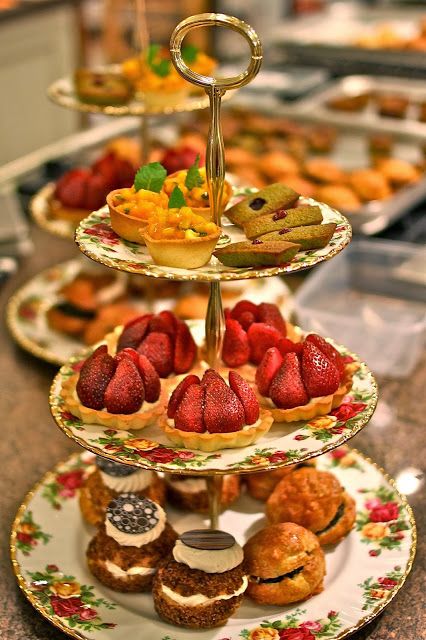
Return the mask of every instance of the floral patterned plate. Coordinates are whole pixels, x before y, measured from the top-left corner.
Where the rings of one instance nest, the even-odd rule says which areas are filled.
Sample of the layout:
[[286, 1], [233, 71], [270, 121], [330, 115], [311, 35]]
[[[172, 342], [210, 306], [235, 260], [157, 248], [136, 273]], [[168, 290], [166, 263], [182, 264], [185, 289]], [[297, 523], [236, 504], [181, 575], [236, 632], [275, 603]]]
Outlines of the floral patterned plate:
[[[59, 290], [67, 283], [74, 279], [81, 269], [99, 271], [105, 268], [90, 261], [83, 256], [55, 265], [37, 274], [16, 291], [9, 301], [6, 314], [9, 331], [19, 345], [36, 357], [59, 366], [67, 362], [69, 358], [88, 347], [80, 339], [52, 330], [47, 323], [46, 312], [53, 305], [60, 301]], [[260, 303], [266, 299], [279, 305], [287, 317], [292, 309], [292, 301], [290, 291], [282, 279], [277, 277], [272, 279], [254, 280], [244, 286], [244, 297], [255, 303]], [[193, 292], [191, 285], [184, 290], [179, 288], [181, 283], [170, 283], [172, 290], [165, 293], [167, 297], [149, 295], [149, 301], [134, 295], [130, 299], [132, 305], [142, 312], [151, 311], [157, 312], [175, 306], [177, 297]], [[242, 294], [242, 289], [231, 282], [224, 285], [227, 290], [227, 305], [233, 305]], [[146, 286], [155, 286], [157, 291], [158, 283], [148, 278], [144, 281]], [[119, 277], [126, 278], [124, 273], [116, 273]]]
[[[274, 424], [268, 434], [255, 444], [241, 448], [219, 450], [210, 454], [176, 447], [169, 441], [161, 428], [155, 424], [134, 433], [109, 429], [93, 424], [86, 424], [68, 411], [61, 397], [62, 382], [79, 370], [82, 362], [88, 354], [75, 357], [62, 367], [53, 382], [50, 395], [50, 406], [55, 421], [65, 434], [86, 449], [102, 456], [135, 466], [188, 474], [208, 474], [239, 473], [291, 465], [295, 462], [303, 461], [335, 448], [354, 436], [364, 426], [369, 422], [377, 403], [377, 387], [374, 377], [365, 364], [360, 362], [360, 367], [354, 376], [352, 390], [344, 399], [342, 404], [328, 415], [315, 418], [307, 422], [297, 422], [289, 424]], [[192, 321], [191, 327], [196, 343], [201, 344], [205, 332], [202, 321]], [[359, 362], [358, 356], [349, 353], [344, 347], [338, 347], [345, 355]]]
[[[346, 446], [318, 458], [319, 469], [332, 470], [357, 503], [357, 518], [355, 528], [340, 544], [326, 550], [327, 572], [324, 591], [303, 603], [284, 607], [266, 607], [254, 604], [248, 598], [223, 628], [195, 633], [200, 640], [335, 640], [347, 637], [380, 613], [402, 587], [411, 568], [415, 553], [416, 533], [413, 514], [405, 499], [398, 493], [392, 480], [370, 460]], [[93, 457], [87, 453], [75, 454], [47, 474], [26, 497], [14, 521], [11, 539], [11, 552], [13, 567], [21, 588], [34, 607], [54, 625], [74, 637], [86, 640], [142, 640], [149, 637], [153, 640], [187, 640], [194, 632], [168, 625], [157, 618], [150, 594], [121, 594], [107, 589], [90, 574], [85, 563], [85, 550], [94, 531], [82, 521], [78, 504], [77, 490], [90, 468]], [[263, 505], [243, 493], [233, 507], [220, 516], [220, 529], [232, 531], [240, 544], [265, 524]], [[188, 529], [207, 526], [207, 521], [200, 516], [167, 508], [169, 520], [179, 533]]]
[[[173, 280], [215, 281], [224, 280], [236, 280], [265, 277], [282, 273], [291, 273], [309, 268], [338, 254], [351, 240], [352, 230], [348, 220], [340, 213], [326, 205], [307, 198], [301, 198], [304, 204], [316, 205], [320, 206], [324, 221], [338, 223], [335, 232], [329, 244], [323, 249], [298, 252], [291, 262], [280, 266], [257, 268], [233, 268], [224, 266], [214, 257], [204, 266], [197, 269], [187, 269], [173, 268], [155, 265], [146, 247], [122, 239], [111, 228], [108, 208], [105, 207], [93, 213], [82, 221], [76, 230], [75, 239], [81, 251], [90, 258], [107, 266], [123, 271]], [[233, 242], [247, 240], [243, 231], [224, 218], [223, 229]], [[251, 189], [234, 189], [234, 198], [252, 191]]]

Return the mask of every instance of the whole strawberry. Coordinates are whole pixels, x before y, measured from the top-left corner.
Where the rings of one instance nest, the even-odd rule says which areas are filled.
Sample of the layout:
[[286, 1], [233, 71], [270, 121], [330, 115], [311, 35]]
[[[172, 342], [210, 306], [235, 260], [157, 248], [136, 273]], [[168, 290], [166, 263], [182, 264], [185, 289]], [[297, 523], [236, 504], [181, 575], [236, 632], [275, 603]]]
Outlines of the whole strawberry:
[[165, 378], [173, 371], [173, 346], [171, 338], [168, 334], [156, 332], [152, 332], [145, 338], [139, 347], [138, 352], [148, 358], [148, 359], [152, 364], [160, 377]]
[[269, 390], [273, 379], [281, 366], [283, 362], [283, 358], [277, 347], [270, 347], [265, 353], [257, 369], [255, 380], [259, 393], [264, 396], [269, 397]]
[[197, 353], [197, 347], [189, 328], [185, 322], [180, 321], [178, 324], [176, 334], [174, 352], [174, 362], [173, 366], [176, 374], [186, 373], [193, 366]]
[[109, 413], [116, 414], [129, 414], [134, 413], [140, 409], [144, 400], [144, 386], [139, 372], [133, 361], [129, 358], [122, 358], [118, 363], [115, 372], [106, 389], [104, 399], [106, 408]]
[[324, 338], [317, 334], [310, 334], [306, 337], [306, 341], [312, 342], [337, 368], [342, 379], [345, 372], [345, 363], [343, 358], [339, 352], [328, 342]]
[[185, 431], [203, 433], [206, 429], [203, 418], [204, 401], [205, 393], [205, 388], [199, 384], [192, 384], [187, 388], [177, 409], [174, 416], [175, 423], [175, 427], [180, 430]]
[[222, 351], [222, 358], [225, 364], [230, 367], [237, 367], [245, 364], [249, 361], [250, 349], [247, 334], [236, 319], [228, 319], [226, 322], [226, 326]]
[[247, 335], [250, 348], [250, 360], [256, 365], [260, 363], [266, 351], [270, 348], [276, 346], [282, 335], [275, 327], [262, 323], [253, 323], [248, 330]]
[[310, 341], [303, 342], [302, 363], [302, 375], [304, 384], [309, 396], [313, 398], [332, 394], [338, 389], [340, 382], [340, 375], [335, 365]]
[[84, 406], [97, 410], [101, 410], [105, 406], [104, 399], [104, 395], [109, 383], [113, 376], [116, 366], [114, 358], [108, 354], [106, 345], [102, 345], [95, 350], [92, 354], [85, 362], [80, 372], [76, 388], [77, 395]]
[[283, 363], [275, 376], [270, 386], [269, 393], [271, 399], [278, 408], [288, 409], [305, 405], [309, 400], [302, 378], [300, 360], [294, 352], [284, 354]]
[[152, 317], [152, 314], [146, 314], [132, 320], [125, 325], [118, 341], [117, 347], [117, 351], [127, 348], [137, 349], [148, 332], [150, 321]]

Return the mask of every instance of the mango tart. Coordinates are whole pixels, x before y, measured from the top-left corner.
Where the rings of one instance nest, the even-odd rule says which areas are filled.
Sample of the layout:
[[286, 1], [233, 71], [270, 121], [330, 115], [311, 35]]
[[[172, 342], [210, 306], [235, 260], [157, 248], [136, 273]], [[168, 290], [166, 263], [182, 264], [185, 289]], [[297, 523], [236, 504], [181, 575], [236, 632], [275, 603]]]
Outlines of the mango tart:
[[[198, 165], [195, 170], [199, 172], [194, 182], [189, 181], [188, 187], [188, 175], [192, 169], [186, 169], [175, 172], [169, 175], [166, 179], [163, 186], [163, 190], [169, 197], [176, 185], [181, 190], [188, 206], [196, 213], [210, 220], [211, 216], [211, 209], [207, 187], [206, 170], [204, 166], [198, 169]], [[232, 185], [226, 180], [224, 181], [221, 204], [224, 210], [232, 195]]]
[[158, 193], [147, 189], [141, 189], [136, 191], [134, 186], [132, 187], [114, 190], [109, 193], [106, 200], [110, 213], [111, 225], [114, 231], [123, 238], [129, 241], [144, 244], [140, 231], [142, 227], [147, 225], [149, 218], [158, 207], [166, 208], [168, 204], [168, 196], [163, 192]]

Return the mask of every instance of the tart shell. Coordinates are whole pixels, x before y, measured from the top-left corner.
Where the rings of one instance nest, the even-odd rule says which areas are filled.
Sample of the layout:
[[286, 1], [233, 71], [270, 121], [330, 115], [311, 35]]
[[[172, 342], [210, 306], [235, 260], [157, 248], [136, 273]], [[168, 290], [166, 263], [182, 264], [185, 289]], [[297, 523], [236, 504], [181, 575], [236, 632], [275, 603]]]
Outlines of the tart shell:
[[305, 405], [288, 409], [281, 409], [273, 406], [272, 401], [258, 394], [260, 404], [265, 408], [269, 409], [275, 421], [279, 423], [286, 423], [298, 421], [307, 421], [319, 416], [326, 415], [333, 409], [338, 407], [342, 402], [345, 395], [351, 390], [353, 381], [353, 376], [359, 368], [359, 364], [354, 362], [345, 365], [345, 374], [341, 384], [334, 394], [313, 398]]
[[84, 406], [76, 399], [74, 394], [79, 374], [75, 374], [63, 382], [62, 389], [62, 397], [69, 411], [74, 415], [78, 417], [86, 424], [99, 424], [111, 429], [124, 430], [138, 430], [155, 423], [158, 419], [165, 411], [166, 395], [163, 387], [159, 399], [154, 406], [144, 402], [143, 407], [146, 407], [144, 411], [140, 413], [126, 414], [112, 414], [105, 410], [97, 410]]
[[119, 236], [128, 241], [129, 241], [144, 245], [145, 242], [140, 232], [141, 228], [147, 225], [147, 221], [140, 218], [122, 213], [113, 204], [115, 194], [123, 190], [121, 188], [108, 193], [106, 200], [110, 213], [111, 227]]
[[52, 198], [49, 203], [49, 207], [50, 217], [56, 219], [65, 220], [71, 222], [76, 225], [89, 215], [90, 215], [91, 211], [86, 209], [78, 208], [73, 208], [64, 206], [58, 199]]
[[198, 433], [182, 431], [168, 424], [167, 418], [159, 421], [159, 425], [164, 431], [166, 435], [173, 444], [189, 449], [200, 450], [204, 452], [212, 452], [221, 449], [245, 447], [250, 445], [257, 441], [269, 431], [273, 423], [273, 419], [270, 411], [261, 407], [259, 420], [257, 425], [249, 426], [239, 431], [226, 433]]
[[156, 264], [176, 268], [194, 269], [203, 266], [209, 261], [219, 239], [220, 235], [220, 230], [214, 234], [207, 236], [189, 239], [154, 239], [146, 232], [142, 229], [141, 233], [150, 254]]

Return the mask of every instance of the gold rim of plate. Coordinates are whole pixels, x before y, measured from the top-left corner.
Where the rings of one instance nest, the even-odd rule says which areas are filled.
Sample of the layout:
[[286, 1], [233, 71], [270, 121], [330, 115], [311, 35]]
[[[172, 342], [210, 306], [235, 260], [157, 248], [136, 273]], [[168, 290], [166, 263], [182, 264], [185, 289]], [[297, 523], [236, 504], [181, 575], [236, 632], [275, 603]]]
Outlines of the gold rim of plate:
[[[52, 624], [70, 636], [82, 640], [88, 640], [88, 637], [67, 627], [57, 616], [50, 615], [37, 601], [27, 586], [27, 582], [20, 572], [20, 565], [17, 559], [16, 538], [18, 526], [28, 505], [39, 488], [51, 475], [55, 475], [61, 466], [67, 463], [76, 454], [74, 453], [45, 473], [39, 481], [31, 488], [20, 505], [12, 525], [9, 550], [12, 566], [20, 588], [28, 600], [39, 613]], [[369, 457], [354, 448], [350, 449], [380, 472], [396, 493], [403, 506], [407, 511], [411, 528], [412, 539], [409, 556], [402, 580], [396, 585], [389, 598], [378, 605], [355, 625], [334, 636], [333, 640], [342, 640], [362, 628], [380, 614], [392, 601], [404, 585], [412, 568], [417, 548], [417, 530], [413, 511], [406, 498], [398, 489], [395, 480], [380, 466]]]
[[45, 231], [63, 239], [73, 240], [76, 228], [79, 224], [74, 224], [70, 221], [50, 218], [48, 209], [49, 201], [55, 190], [55, 182], [49, 182], [36, 193], [31, 199], [29, 205], [29, 209], [31, 217], [38, 226]]

